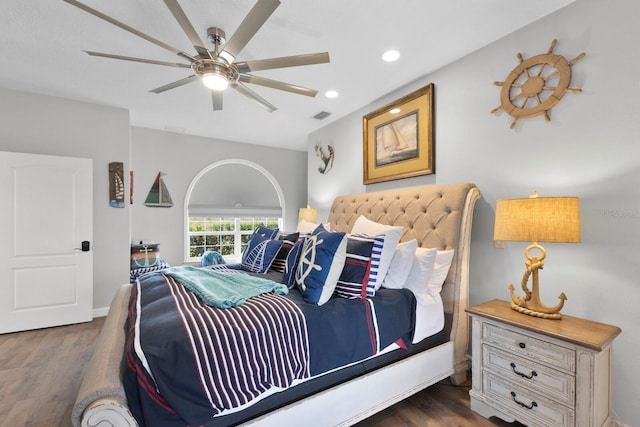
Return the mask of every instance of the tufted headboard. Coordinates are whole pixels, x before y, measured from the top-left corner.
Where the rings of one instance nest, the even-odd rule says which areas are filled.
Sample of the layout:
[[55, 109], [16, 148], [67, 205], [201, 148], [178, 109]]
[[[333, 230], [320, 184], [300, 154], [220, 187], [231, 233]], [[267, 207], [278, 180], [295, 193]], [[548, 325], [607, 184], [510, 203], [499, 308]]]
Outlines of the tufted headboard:
[[405, 228], [401, 241], [417, 239], [419, 246], [442, 250], [455, 249], [455, 256], [441, 293], [446, 315], [446, 327], [450, 332], [451, 339], [465, 340], [464, 349], [466, 354], [467, 326], [467, 316], [464, 310], [468, 305], [469, 259], [472, 218], [475, 204], [482, 194], [472, 182], [451, 184], [427, 185], [340, 196], [335, 199], [330, 210], [328, 220], [332, 230], [350, 232], [357, 218], [362, 215], [373, 221], [388, 225], [401, 225]]

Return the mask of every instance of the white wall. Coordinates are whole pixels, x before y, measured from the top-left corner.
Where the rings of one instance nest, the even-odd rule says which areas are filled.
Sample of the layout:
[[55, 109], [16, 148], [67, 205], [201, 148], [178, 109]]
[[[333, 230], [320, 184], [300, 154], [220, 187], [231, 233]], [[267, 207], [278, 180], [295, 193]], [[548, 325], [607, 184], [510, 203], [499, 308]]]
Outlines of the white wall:
[[[615, 415], [629, 425], [640, 426], [640, 372], [637, 368], [640, 361], [639, 313], [640, 300], [638, 248], [640, 237], [640, 147], [638, 143], [640, 106], [640, 58], [633, 42], [640, 39], [640, 27], [636, 22], [640, 12], [640, 4], [634, 0], [579, 0], [573, 4], [446, 67], [381, 98], [376, 102], [310, 135], [308, 143], [310, 205], [319, 208], [319, 219], [326, 219], [331, 199], [336, 195], [422, 184], [474, 181], [484, 193], [476, 208], [472, 241], [470, 303], [475, 304], [494, 298], [509, 299], [507, 284], [520, 282], [524, 269], [524, 243], [507, 243], [507, 249], [494, 249], [492, 239], [495, 203], [498, 199], [528, 196], [535, 189], [543, 196], [578, 196], [581, 200], [582, 244], [545, 244], [548, 252], [544, 270], [540, 274], [542, 300], [548, 305], [554, 305], [561, 291], [569, 296], [562, 313], [620, 326], [623, 331], [614, 344], [613, 403]], [[435, 83], [436, 175], [362, 186], [362, 116], [430, 82]], [[571, 87], [582, 88], [583, 94], [567, 94], [550, 113], [551, 122], [546, 123], [542, 117], [521, 120], [515, 130], [508, 129], [512, 119], [504, 113], [493, 115], [489, 112], [499, 104], [500, 88], [493, 85], [493, 81], [503, 81], [518, 62], [516, 55], [520, 51], [525, 59], [547, 51], [553, 38], [559, 39], [555, 52], [571, 59], [583, 51], [588, 55], [574, 65]], [[318, 174], [315, 165], [320, 162], [312, 148], [317, 144], [334, 144], [336, 155], [333, 169], [326, 175]]]
[[[306, 205], [307, 199], [307, 153], [300, 151], [286, 150], [248, 144], [133, 127], [131, 132], [132, 136], [132, 167], [135, 177], [134, 203], [132, 209], [132, 241], [142, 240], [160, 242], [160, 256], [171, 265], [181, 265], [184, 261], [184, 241], [183, 218], [185, 195], [189, 185], [197, 174], [211, 164], [227, 159], [241, 159], [258, 165], [268, 171], [278, 182], [283, 191], [285, 200], [284, 223], [285, 229], [294, 230], [296, 226], [298, 209]], [[144, 200], [159, 170], [167, 174], [163, 177], [174, 204], [172, 208], [161, 208], [144, 206]], [[247, 179], [244, 185], [251, 186], [251, 182]], [[224, 187], [225, 181], [218, 184]]]
[[129, 282], [128, 270], [117, 266], [128, 265], [129, 253], [129, 208], [113, 208], [109, 206], [108, 163], [116, 161], [123, 162], [125, 171], [129, 169], [129, 114], [127, 110], [52, 97], [21, 92], [0, 88], [0, 150], [16, 152], [88, 158], [93, 159], [93, 219], [94, 279], [93, 308], [107, 307], [120, 284]]

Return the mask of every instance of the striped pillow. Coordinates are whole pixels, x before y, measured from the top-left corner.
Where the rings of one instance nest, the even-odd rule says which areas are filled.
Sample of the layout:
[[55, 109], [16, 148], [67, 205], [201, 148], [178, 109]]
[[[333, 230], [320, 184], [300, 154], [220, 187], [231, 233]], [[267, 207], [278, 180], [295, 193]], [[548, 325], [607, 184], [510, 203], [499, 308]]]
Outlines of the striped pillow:
[[374, 239], [363, 235], [348, 235], [345, 264], [335, 289], [337, 295], [344, 298], [357, 299], [357, 298], [366, 299], [368, 295], [368, 287], [370, 272], [372, 251], [375, 241]]
[[377, 223], [368, 219], [361, 215], [355, 222], [352, 228], [352, 234], [364, 234], [372, 236], [384, 236], [384, 245], [379, 251], [374, 246], [374, 259], [372, 262], [372, 274], [376, 266], [375, 273], [375, 290], [378, 290], [381, 286], [387, 273], [397, 245], [401, 238], [403, 231], [403, 226], [391, 226]]
[[286, 265], [286, 261], [289, 254], [295, 243], [295, 242], [287, 240], [283, 240], [282, 245], [279, 250], [269, 269], [270, 271], [274, 271], [284, 273]]
[[381, 282], [384, 280], [384, 276], [381, 276], [381, 262], [385, 239], [385, 235], [383, 234], [373, 236], [369, 236], [365, 234], [354, 234], [351, 236], [357, 236], [371, 239], [373, 240], [373, 244], [371, 256], [371, 263], [366, 292], [367, 297], [374, 297], [376, 291], [380, 286]]

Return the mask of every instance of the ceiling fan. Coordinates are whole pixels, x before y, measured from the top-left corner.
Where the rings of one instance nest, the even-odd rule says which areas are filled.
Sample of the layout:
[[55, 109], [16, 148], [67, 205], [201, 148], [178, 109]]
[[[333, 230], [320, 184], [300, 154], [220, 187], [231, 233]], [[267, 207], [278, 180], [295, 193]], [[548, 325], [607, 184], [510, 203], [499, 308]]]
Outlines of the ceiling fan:
[[317, 91], [299, 86], [249, 74], [254, 71], [318, 64], [330, 62], [328, 52], [237, 62], [236, 57], [280, 4], [280, 0], [258, 0], [231, 37], [227, 41], [225, 32], [220, 28], [212, 27], [207, 30], [207, 38], [214, 46], [213, 50], [207, 49], [181, 7], [176, 0], [163, 0], [166, 5], [191, 42], [197, 54], [193, 55], [186, 53], [86, 5], [75, 0], [64, 1], [100, 18], [175, 54], [188, 61], [189, 63], [176, 63], [90, 51], [85, 51], [88, 55], [130, 61], [182, 68], [190, 68], [194, 74], [187, 77], [151, 90], [150, 92], [159, 93], [201, 80], [212, 92], [213, 110], [222, 110], [223, 102], [223, 91], [230, 87], [256, 102], [271, 112], [278, 109], [244, 84], [254, 84], [312, 97], [316, 95]]

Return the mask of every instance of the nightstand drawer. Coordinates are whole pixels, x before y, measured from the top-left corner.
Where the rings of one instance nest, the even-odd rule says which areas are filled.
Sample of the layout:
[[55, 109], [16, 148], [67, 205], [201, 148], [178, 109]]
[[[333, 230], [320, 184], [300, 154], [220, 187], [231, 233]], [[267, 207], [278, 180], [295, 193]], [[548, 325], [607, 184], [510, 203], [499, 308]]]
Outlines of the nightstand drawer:
[[573, 409], [560, 404], [541, 395], [502, 378], [489, 372], [484, 371], [484, 394], [491, 397], [494, 402], [499, 405], [501, 410], [513, 416], [518, 420], [530, 427], [567, 427], [575, 425], [575, 413]]
[[618, 327], [565, 315], [560, 320], [552, 320], [530, 316], [511, 309], [511, 303], [507, 301], [492, 300], [465, 310], [471, 315], [472, 333], [472, 388], [469, 393], [472, 410], [486, 418], [496, 416], [510, 422], [516, 420], [528, 426], [539, 426], [610, 427], [612, 422], [611, 403], [612, 342], [621, 331]]
[[483, 365], [486, 369], [498, 374], [505, 378], [514, 382], [527, 389], [538, 392], [570, 407], [575, 405], [575, 377], [569, 374], [512, 354], [489, 345], [483, 345]]
[[573, 373], [575, 372], [575, 350], [571, 348], [566, 348], [538, 338], [517, 328], [509, 329], [502, 328], [488, 323], [483, 323], [483, 339], [485, 343], [491, 343], [517, 355], [531, 359], [538, 363], [549, 365]]

